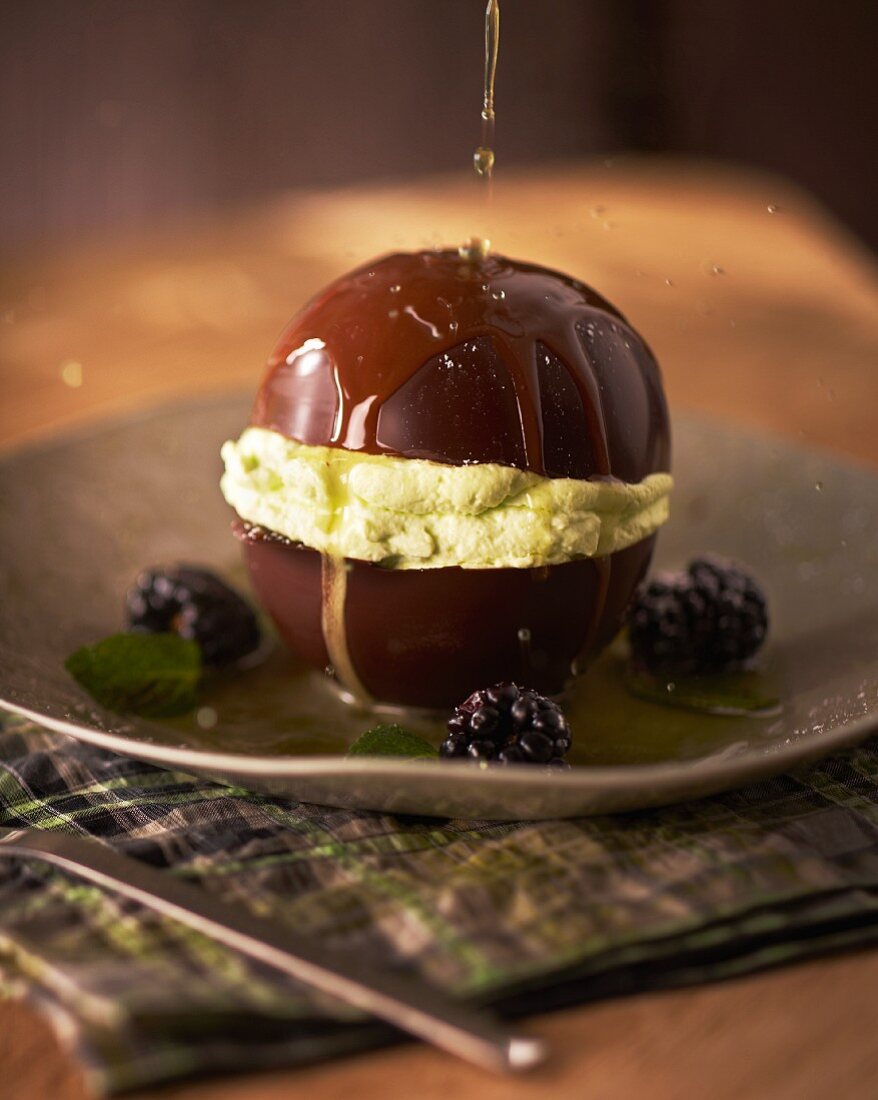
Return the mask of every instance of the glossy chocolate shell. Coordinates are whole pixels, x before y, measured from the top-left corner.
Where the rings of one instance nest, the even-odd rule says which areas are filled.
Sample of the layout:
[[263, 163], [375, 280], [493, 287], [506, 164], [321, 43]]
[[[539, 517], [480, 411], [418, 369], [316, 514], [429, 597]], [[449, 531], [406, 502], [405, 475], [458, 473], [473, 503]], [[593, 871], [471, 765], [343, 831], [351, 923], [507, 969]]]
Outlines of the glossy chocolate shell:
[[[255, 402], [252, 422], [301, 442], [452, 464], [501, 463], [552, 477], [613, 478], [633, 482], [669, 468], [670, 442], [668, 416], [657, 363], [646, 344], [613, 306], [587, 286], [559, 272], [493, 255], [467, 260], [451, 250], [385, 256], [338, 279], [303, 308], [280, 339]], [[353, 693], [384, 702], [449, 708], [479, 686], [510, 678], [554, 695], [614, 635], [652, 554], [654, 537], [610, 556], [535, 569], [466, 570], [461, 568], [394, 570], [363, 562], [329, 562], [316, 552], [238, 525], [255, 590], [292, 652], [314, 667], [330, 666]]]
[[386, 256], [341, 278], [313, 299], [290, 324], [274, 352], [255, 404], [252, 422], [308, 444], [331, 445], [375, 454], [386, 453], [453, 464], [495, 462], [555, 477], [611, 476], [631, 483], [670, 466], [668, 416], [657, 364], [649, 348], [612, 305], [584, 284], [548, 269], [495, 256], [465, 262], [455, 251], [427, 252]]
[[[511, 679], [547, 694], [559, 694], [570, 680], [573, 663], [600, 650], [617, 632], [632, 594], [647, 570], [655, 539], [649, 538], [607, 558], [581, 560], [538, 569], [465, 570], [460, 568], [394, 571], [363, 562], [348, 561], [343, 625], [349, 656], [360, 682], [372, 699], [404, 705], [449, 709], [477, 688]], [[322, 600], [323, 564], [319, 552], [270, 538], [237, 525], [253, 587], [289, 649], [305, 663], [319, 669], [333, 664], [324, 636]]]

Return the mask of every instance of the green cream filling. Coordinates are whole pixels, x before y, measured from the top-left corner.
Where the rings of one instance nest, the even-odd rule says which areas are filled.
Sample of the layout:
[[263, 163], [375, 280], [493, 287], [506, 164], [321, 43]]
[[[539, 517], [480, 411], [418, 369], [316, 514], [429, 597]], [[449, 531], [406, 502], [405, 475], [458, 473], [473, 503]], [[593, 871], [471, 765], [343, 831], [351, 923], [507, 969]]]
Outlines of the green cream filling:
[[498, 464], [454, 466], [427, 461], [301, 444], [264, 428], [247, 428], [239, 440], [226, 442], [221, 450], [226, 469], [220, 484], [224, 497], [241, 518], [329, 555], [367, 561], [398, 569], [456, 567], [467, 568], [529, 568], [610, 554], [650, 536], [668, 519], [671, 475], [656, 472], [637, 484], [544, 477]]

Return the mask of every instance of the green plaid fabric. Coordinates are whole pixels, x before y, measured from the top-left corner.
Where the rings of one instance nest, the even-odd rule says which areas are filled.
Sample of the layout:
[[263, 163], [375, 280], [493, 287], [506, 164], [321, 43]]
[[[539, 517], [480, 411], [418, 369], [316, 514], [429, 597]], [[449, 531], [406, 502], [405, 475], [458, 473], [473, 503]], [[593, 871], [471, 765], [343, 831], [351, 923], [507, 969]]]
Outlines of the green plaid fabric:
[[[219, 786], [93, 749], [9, 718], [0, 737], [0, 825], [66, 830], [91, 836], [326, 943], [359, 950], [389, 967], [409, 968], [449, 991], [517, 1014], [608, 995], [713, 979], [878, 938], [878, 744], [840, 755], [806, 771], [689, 805], [619, 817], [518, 824], [428, 821], [321, 808]], [[41, 865], [0, 860], [0, 992], [25, 991], [65, 1025], [98, 1090], [117, 1091], [191, 1073], [288, 1064], [340, 1054], [396, 1038], [389, 1029], [248, 962], [185, 928]]]

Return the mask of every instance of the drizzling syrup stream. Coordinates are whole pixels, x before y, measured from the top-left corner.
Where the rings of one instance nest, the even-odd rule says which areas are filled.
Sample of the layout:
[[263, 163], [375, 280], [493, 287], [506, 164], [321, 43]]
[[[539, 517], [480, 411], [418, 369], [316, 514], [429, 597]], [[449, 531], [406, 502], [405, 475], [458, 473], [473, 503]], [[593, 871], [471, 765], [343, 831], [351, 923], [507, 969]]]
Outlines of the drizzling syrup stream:
[[474, 167], [478, 175], [486, 179], [489, 191], [495, 158], [494, 145], [495, 118], [494, 93], [499, 45], [499, 25], [500, 15], [499, 0], [489, 0], [485, 17], [485, 63], [483, 103], [481, 115], [482, 124], [481, 135], [481, 142], [474, 152]]
[[[494, 143], [495, 121], [494, 93], [499, 46], [500, 12], [499, 0], [488, 0], [485, 16], [485, 53], [483, 101], [481, 113], [481, 141], [474, 151], [473, 164], [475, 171], [485, 184], [486, 216], [490, 212], [493, 188], [493, 169], [495, 161]], [[491, 243], [488, 237], [473, 236], [461, 246], [460, 253], [463, 259], [482, 259], [489, 252]]]
[[347, 568], [344, 560], [325, 553], [321, 558], [321, 627], [331, 666], [338, 680], [360, 704], [371, 702], [371, 697], [361, 682], [349, 653], [345, 623], [345, 602], [347, 586]]

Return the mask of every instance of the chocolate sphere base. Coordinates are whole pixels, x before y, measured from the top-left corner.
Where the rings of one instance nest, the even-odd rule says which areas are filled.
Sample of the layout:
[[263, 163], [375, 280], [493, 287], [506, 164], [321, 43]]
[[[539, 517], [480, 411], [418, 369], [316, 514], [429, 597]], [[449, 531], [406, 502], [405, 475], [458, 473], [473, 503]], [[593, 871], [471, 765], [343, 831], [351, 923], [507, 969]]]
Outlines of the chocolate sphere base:
[[[632, 594], [647, 570], [655, 541], [650, 538], [597, 562], [589, 559], [535, 569], [466, 570], [457, 568], [394, 571], [367, 563], [349, 560], [344, 615], [347, 650], [359, 680], [377, 703], [451, 709], [475, 689], [510, 679], [548, 695], [559, 694], [570, 680], [572, 663], [586, 664], [618, 631]], [[331, 663], [322, 631], [322, 561], [320, 553], [298, 545], [247, 535], [237, 526], [255, 592], [290, 650], [305, 663], [320, 670]]]

